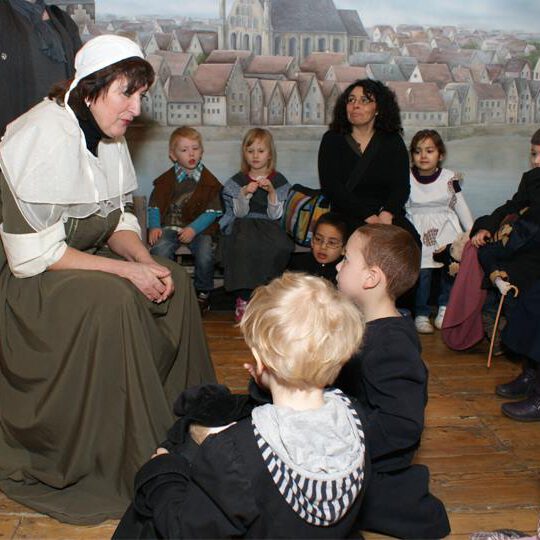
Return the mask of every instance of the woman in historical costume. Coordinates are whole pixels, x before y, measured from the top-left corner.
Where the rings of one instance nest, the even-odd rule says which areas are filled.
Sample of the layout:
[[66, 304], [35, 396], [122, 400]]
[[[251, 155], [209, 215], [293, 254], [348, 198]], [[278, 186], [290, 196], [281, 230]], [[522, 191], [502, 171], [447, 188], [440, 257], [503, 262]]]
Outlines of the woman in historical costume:
[[55, 88], [49, 97], [9, 125], [0, 146], [2, 213], [0, 263], [0, 414], [0, 487], [9, 497], [63, 521], [88, 524], [121, 515], [130, 499], [134, 473], [148, 458], [173, 420], [172, 402], [187, 386], [215, 380], [195, 296], [188, 277], [177, 264], [153, 260], [140, 239], [140, 230], [131, 207], [131, 193], [137, 187], [135, 174], [123, 134], [140, 111], [141, 97], [153, 81], [154, 73], [136, 44], [124, 37], [104, 35], [89, 41], [77, 54], [75, 79]]

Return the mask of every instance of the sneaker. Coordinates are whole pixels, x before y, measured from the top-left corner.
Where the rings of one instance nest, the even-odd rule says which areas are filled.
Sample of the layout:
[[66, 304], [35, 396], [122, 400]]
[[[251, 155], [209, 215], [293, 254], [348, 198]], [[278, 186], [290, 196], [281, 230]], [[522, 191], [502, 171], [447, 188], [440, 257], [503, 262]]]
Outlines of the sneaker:
[[540, 421], [540, 395], [534, 393], [523, 401], [504, 403], [501, 407], [503, 413], [512, 419], [519, 421], [527, 422]]
[[499, 396], [512, 399], [526, 398], [533, 394], [535, 387], [537, 374], [535, 369], [527, 367], [513, 380], [507, 383], [497, 385], [496, 388], [495, 393]]
[[247, 301], [242, 299], [243, 298], [238, 297], [236, 300], [235, 311], [235, 321], [236, 323], [240, 323], [242, 319], [248, 303]]
[[444, 317], [446, 310], [446, 306], [439, 306], [438, 312], [436, 316], [434, 321], [434, 325], [438, 330], [442, 329], [442, 328]]
[[415, 326], [418, 333], [423, 334], [431, 334], [435, 331], [429, 319], [429, 317], [425, 316], [417, 316], [415, 319]]
[[202, 316], [203, 315], [210, 310], [210, 304], [209, 300], [210, 294], [209, 292], [199, 291], [197, 294], [197, 299], [199, 307]]

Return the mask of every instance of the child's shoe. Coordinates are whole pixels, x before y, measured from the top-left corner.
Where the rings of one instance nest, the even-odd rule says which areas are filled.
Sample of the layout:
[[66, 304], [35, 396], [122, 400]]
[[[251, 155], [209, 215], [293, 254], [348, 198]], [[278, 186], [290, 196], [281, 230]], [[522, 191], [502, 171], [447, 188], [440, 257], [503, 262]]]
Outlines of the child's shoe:
[[423, 334], [430, 334], [434, 333], [434, 329], [430, 321], [428, 316], [415, 316], [415, 326], [418, 333]]
[[248, 303], [247, 301], [242, 299], [243, 298], [238, 297], [237, 299], [236, 297], [235, 314], [235, 321], [236, 323], [240, 323], [242, 319]]
[[446, 306], [439, 306], [438, 312], [436, 316], [434, 321], [434, 325], [438, 330], [442, 329], [442, 328], [444, 317], [446, 310]]
[[210, 308], [210, 304], [209, 300], [210, 292], [200, 291], [197, 294], [197, 299], [201, 315], [204, 315]]

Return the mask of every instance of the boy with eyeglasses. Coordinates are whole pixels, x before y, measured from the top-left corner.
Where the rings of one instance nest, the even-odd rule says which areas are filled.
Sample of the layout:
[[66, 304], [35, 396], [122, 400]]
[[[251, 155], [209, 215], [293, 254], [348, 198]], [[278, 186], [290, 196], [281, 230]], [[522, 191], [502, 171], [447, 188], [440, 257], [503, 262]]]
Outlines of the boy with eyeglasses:
[[328, 212], [320, 217], [316, 223], [311, 241], [311, 251], [304, 253], [293, 255], [288, 269], [292, 271], [301, 271], [315, 276], [322, 277], [335, 284], [337, 271], [336, 267], [341, 260], [343, 254], [343, 250], [348, 237], [348, 228], [344, 219], [340, 214], [333, 212]]

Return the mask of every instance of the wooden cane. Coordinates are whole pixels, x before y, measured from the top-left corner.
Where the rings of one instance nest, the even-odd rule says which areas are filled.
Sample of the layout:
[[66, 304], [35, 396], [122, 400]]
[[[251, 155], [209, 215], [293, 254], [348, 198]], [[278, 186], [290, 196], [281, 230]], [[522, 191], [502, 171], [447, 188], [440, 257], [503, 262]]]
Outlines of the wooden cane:
[[492, 359], [495, 340], [500, 317], [504, 301], [507, 294], [513, 289], [514, 297], [517, 297], [519, 293], [519, 289], [514, 285], [510, 285], [508, 288], [501, 296], [491, 338], [490, 346], [487, 363], [487, 368], [490, 369]]

